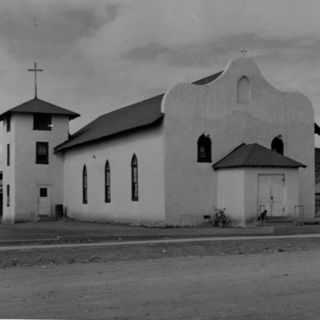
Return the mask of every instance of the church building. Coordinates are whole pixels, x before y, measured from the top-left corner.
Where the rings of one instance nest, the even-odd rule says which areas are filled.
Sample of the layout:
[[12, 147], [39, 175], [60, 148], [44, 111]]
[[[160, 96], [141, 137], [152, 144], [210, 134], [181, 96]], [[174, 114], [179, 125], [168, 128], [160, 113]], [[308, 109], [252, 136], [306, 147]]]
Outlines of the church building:
[[0, 117], [4, 124], [2, 146], [4, 151], [3, 184], [3, 222], [32, 221], [55, 215], [57, 205], [62, 205], [66, 216], [86, 221], [117, 222], [152, 225], [196, 225], [204, 222], [204, 216], [213, 214], [215, 208], [224, 209], [235, 225], [244, 225], [256, 220], [258, 214], [265, 210], [269, 216], [314, 216], [314, 110], [308, 98], [297, 92], [286, 92], [276, 89], [266, 81], [252, 57], [240, 57], [230, 62], [223, 71], [191, 83], [179, 83], [162, 94], [102, 115], [69, 137], [69, 121], [80, 115], [36, 98], [3, 113]]

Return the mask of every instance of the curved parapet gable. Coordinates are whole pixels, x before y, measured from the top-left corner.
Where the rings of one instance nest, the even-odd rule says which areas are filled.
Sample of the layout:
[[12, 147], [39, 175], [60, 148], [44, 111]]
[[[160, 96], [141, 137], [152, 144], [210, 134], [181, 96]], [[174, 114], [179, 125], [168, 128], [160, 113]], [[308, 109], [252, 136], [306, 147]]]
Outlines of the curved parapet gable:
[[300, 198], [306, 212], [313, 212], [313, 185], [314, 165], [313, 160], [314, 138], [313, 134], [314, 122], [313, 108], [309, 99], [297, 92], [287, 92], [276, 89], [263, 76], [253, 58], [241, 57], [230, 62], [222, 73], [215, 77], [207, 77], [206, 81], [190, 83], [178, 83], [167, 91], [162, 101], [162, 112], [166, 115], [163, 127], [165, 151], [166, 180], [166, 211], [173, 222], [181, 215], [207, 214], [216, 204], [217, 187], [216, 178], [209, 163], [197, 161], [197, 139], [204, 133], [209, 136], [212, 142], [212, 162], [217, 161], [241, 143], [257, 143], [269, 148], [274, 137], [281, 135], [284, 143], [284, 155], [292, 158], [308, 166], [300, 169]]
[[281, 95], [286, 99], [288, 97], [295, 97], [299, 103], [300, 112], [304, 109], [309, 115], [313, 115], [313, 109], [311, 101], [307, 97], [301, 93], [296, 91], [292, 91], [282, 90], [275, 87], [265, 78], [253, 58], [249, 57], [240, 57], [229, 62], [224, 70], [194, 82], [181, 82], [176, 84], [167, 90], [162, 100], [161, 109], [166, 114], [171, 104], [177, 100], [186, 99], [190, 101], [198, 100], [203, 100], [204, 96], [208, 98], [209, 96], [216, 101], [222, 98], [228, 103], [228, 109], [233, 109], [238, 110], [242, 104], [259, 104], [259, 99], [263, 99], [270, 98], [270, 96]]

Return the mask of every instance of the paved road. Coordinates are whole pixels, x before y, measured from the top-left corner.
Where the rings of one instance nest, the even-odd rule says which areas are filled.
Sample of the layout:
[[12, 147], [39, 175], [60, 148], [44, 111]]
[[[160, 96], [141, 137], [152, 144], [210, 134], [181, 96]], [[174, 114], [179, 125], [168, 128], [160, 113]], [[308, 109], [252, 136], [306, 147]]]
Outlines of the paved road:
[[288, 252], [268, 254], [197, 257], [164, 258], [154, 260], [126, 261], [103, 263], [41, 266], [33, 267], [19, 267], [0, 270], [0, 318], [41, 318], [86, 319], [233, 319], [241, 320], [274, 319], [319, 319], [320, 309], [320, 249], [303, 252]]

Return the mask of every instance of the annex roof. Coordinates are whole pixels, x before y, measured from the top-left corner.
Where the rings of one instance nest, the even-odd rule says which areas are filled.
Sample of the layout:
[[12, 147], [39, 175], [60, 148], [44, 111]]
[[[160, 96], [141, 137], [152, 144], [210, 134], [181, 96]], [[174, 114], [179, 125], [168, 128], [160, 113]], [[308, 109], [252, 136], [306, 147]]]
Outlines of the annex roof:
[[[81, 145], [91, 142], [103, 139], [122, 133], [131, 131], [140, 128], [149, 126], [158, 123], [165, 115], [161, 112], [161, 104], [164, 94], [160, 94], [150, 98], [110, 112], [99, 117], [75, 133], [65, 142], [55, 148], [56, 152], [62, 151]], [[192, 83], [196, 85], [205, 85], [213, 81], [223, 73], [219, 72], [194, 82]]]
[[214, 164], [212, 165], [215, 170], [231, 168], [252, 168], [256, 167], [273, 168], [293, 168], [306, 167], [305, 165], [292, 159], [282, 155], [256, 143], [251, 144], [247, 144], [243, 143], [233, 150], [223, 158]]
[[27, 101], [15, 107], [8, 110], [1, 114], [0, 115], [0, 120], [2, 120], [8, 115], [14, 113], [29, 113], [33, 114], [36, 113], [49, 114], [60, 115], [64, 115], [69, 117], [69, 119], [73, 119], [81, 115], [79, 115], [79, 114], [66, 109], [55, 105], [46, 101], [42, 100], [38, 98], [34, 98], [32, 99]]

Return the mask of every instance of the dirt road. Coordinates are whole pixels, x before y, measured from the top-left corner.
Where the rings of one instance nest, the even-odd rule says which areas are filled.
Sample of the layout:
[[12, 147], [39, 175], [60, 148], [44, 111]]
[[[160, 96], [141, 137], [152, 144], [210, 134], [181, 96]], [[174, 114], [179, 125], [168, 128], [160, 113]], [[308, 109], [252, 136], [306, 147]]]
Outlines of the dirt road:
[[47, 318], [80, 319], [242, 319], [319, 319], [320, 309], [320, 250], [244, 255], [237, 255], [202, 257], [180, 257], [133, 261], [118, 261], [103, 263], [18, 267], [0, 270], [0, 318]]

